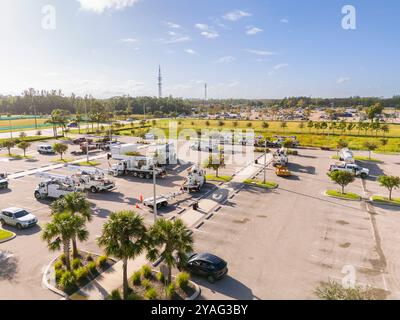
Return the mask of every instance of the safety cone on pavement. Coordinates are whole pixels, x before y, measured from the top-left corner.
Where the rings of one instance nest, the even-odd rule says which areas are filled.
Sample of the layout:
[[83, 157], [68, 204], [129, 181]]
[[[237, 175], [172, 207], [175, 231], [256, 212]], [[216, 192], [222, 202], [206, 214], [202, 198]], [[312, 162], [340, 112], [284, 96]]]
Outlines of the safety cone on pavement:
[[140, 202], [143, 203], [143, 195], [140, 195]]
[[136, 203], [136, 209], [140, 209], [139, 205], [140, 204]]

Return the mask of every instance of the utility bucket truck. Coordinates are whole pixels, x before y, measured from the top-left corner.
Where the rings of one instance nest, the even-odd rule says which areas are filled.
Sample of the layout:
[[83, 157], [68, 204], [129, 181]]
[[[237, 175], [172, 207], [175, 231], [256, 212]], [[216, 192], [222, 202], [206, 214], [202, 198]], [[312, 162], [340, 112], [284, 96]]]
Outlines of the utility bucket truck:
[[57, 199], [61, 198], [70, 193], [75, 192], [81, 192], [85, 190], [80, 186], [75, 183], [72, 178], [67, 176], [47, 173], [42, 172], [35, 175], [38, 177], [46, 179], [38, 184], [34, 192], [34, 195], [37, 200], [49, 198], [53, 199]]
[[273, 166], [275, 167], [279, 166], [286, 167], [288, 164], [288, 158], [286, 150], [283, 148], [281, 148], [274, 153], [273, 158]]
[[96, 168], [84, 167], [69, 165], [71, 166], [67, 166], [67, 170], [73, 171], [75, 173], [71, 177], [76, 183], [84, 188], [84, 190], [88, 190], [94, 193], [105, 191], [111, 191], [115, 189], [115, 182], [105, 177], [106, 176], [106, 172], [102, 170]]
[[[141, 156], [113, 156], [113, 159], [120, 161], [110, 167], [110, 173], [115, 176], [132, 175], [135, 177], [150, 179], [153, 177], [153, 170], [154, 162], [153, 158], [149, 157]], [[164, 168], [160, 168], [156, 166], [155, 171], [157, 177], [162, 177], [166, 175], [166, 172]]]
[[8, 184], [7, 173], [0, 173], [0, 189], [6, 189], [8, 188]]
[[204, 170], [203, 170], [196, 165], [193, 165], [188, 171], [188, 175], [183, 185], [183, 190], [189, 192], [199, 192], [204, 185], [206, 181], [205, 174]]

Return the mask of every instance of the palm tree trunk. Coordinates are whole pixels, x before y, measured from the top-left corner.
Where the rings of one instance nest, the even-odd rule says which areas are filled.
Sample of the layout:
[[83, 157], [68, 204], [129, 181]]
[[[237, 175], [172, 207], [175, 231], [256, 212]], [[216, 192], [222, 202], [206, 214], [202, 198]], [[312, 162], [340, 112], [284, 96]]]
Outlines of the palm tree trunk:
[[79, 257], [78, 256], [78, 251], [76, 237], [72, 239], [72, 254], [73, 258]]
[[125, 257], [123, 260], [123, 299], [126, 300], [127, 298], [128, 292], [128, 288], [127, 271], [127, 260]]
[[390, 189], [389, 192], [389, 199], [391, 202], [392, 198], [392, 189]]
[[168, 279], [168, 284], [170, 284], [172, 280], [172, 272], [171, 268], [172, 270], [171, 266], [168, 266], [168, 277], [167, 281]]
[[68, 241], [64, 241], [63, 246], [65, 258], [65, 264], [68, 271], [72, 270], [71, 269], [70, 260], [70, 244], [69, 239]]
[[344, 191], [344, 186], [340, 186], [342, 187], [342, 194], [346, 193]]

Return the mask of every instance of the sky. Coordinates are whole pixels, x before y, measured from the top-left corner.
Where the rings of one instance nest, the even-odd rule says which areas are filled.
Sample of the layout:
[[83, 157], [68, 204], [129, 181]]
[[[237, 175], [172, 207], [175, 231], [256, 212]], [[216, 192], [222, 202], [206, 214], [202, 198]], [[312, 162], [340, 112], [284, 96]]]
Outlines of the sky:
[[[91, 94], [96, 97], [103, 98], [119, 95], [142, 96], [158, 96], [157, 80], [158, 66], [162, 65], [163, 95], [188, 98], [204, 98], [204, 83], [208, 83], [208, 98], [281, 98], [291, 96], [332, 97], [365, 96], [390, 97], [400, 93], [400, 40], [400, 1], [396, 0], [302, 0], [56, 0], [2, 0], [0, 6], [0, 94], [19, 94], [30, 86], [39, 89], [61, 89], [66, 94], [73, 92], [79, 95]], [[355, 29], [344, 29], [342, 7], [351, 4], [355, 9]]]

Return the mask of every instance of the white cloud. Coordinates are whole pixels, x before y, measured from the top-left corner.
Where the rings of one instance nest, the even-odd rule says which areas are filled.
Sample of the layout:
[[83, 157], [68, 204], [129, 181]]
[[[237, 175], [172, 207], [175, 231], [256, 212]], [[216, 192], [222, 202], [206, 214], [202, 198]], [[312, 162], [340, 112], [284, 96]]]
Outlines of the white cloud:
[[340, 77], [337, 81], [338, 84], [341, 84], [351, 81], [351, 78], [349, 77]]
[[140, 40], [133, 38], [123, 38], [125, 39], [120, 39], [120, 42], [127, 43], [136, 43]]
[[264, 30], [257, 27], [254, 27], [250, 26], [248, 27], [247, 28], [246, 34], [249, 35], [255, 35], [263, 31]]
[[289, 20], [284, 18], [279, 21], [282, 23], [289, 23]]
[[196, 26], [195, 27], [203, 32], [199, 33], [204, 37], [208, 39], [214, 39], [218, 37], [219, 37], [219, 33], [212, 28], [206, 24], [200, 23], [198, 23], [194, 25]]
[[173, 22], [168, 22], [168, 21], [164, 23], [170, 28], [177, 29], [181, 28], [181, 27], [180, 25]]
[[116, 10], [123, 10], [124, 8], [133, 6], [135, 4], [141, 0], [77, 0], [80, 4], [80, 8], [83, 10], [92, 11], [100, 14], [109, 9]]
[[232, 11], [224, 15], [223, 18], [230, 21], [237, 21], [244, 17], [248, 17], [252, 15], [251, 13], [240, 10], [234, 10], [236, 11]]
[[194, 50], [189, 48], [187, 49], [184, 50], [184, 51], [189, 54], [194, 55], [198, 53]]
[[162, 42], [166, 44], [170, 44], [186, 42], [191, 41], [191, 38], [189, 36], [181, 35], [175, 35], [168, 39], [161, 39], [161, 43]]
[[202, 34], [201, 35], [206, 38], [209, 39], [214, 39], [220, 36], [219, 35], [217, 32], [213, 31], [204, 31], [200, 33]]
[[247, 49], [245, 50], [248, 52], [256, 55], [263, 56], [269, 56], [276, 55], [276, 53], [268, 51], [257, 50]]
[[222, 56], [224, 57], [220, 57], [216, 62], [216, 63], [225, 64], [231, 63], [235, 61], [235, 58], [232, 56]]
[[278, 64], [274, 66], [272, 71], [268, 72], [268, 75], [271, 76], [273, 75], [278, 71], [286, 68], [289, 67], [289, 64], [285, 63], [281, 63], [283, 64]]
[[206, 24], [198, 23], [194, 25], [196, 26], [195, 27], [200, 30], [204, 31], [208, 31], [209, 30], [209, 26]]
[[283, 64], [279, 64], [274, 66], [273, 69], [276, 70], [280, 70], [284, 68], [286, 68], [290, 65], [286, 63]]

